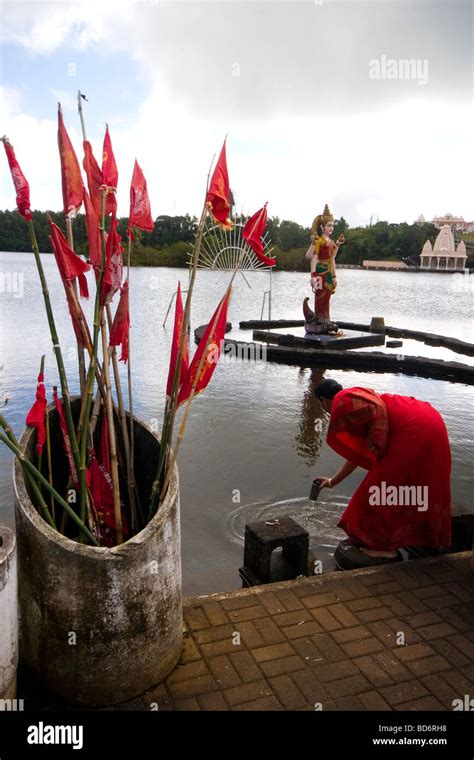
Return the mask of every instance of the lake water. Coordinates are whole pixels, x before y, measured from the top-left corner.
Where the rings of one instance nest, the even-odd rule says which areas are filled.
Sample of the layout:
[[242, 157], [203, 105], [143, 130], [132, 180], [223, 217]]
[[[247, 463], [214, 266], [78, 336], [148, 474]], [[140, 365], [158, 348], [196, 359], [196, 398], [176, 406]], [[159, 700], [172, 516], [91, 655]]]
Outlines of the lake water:
[[[289, 513], [310, 531], [312, 540], [329, 550], [345, 537], [335, 524], [364, 473], [358, 470], [332, 491], [323, 491], [323, 498], [313, 506], [308, 500], [311, 481], [317, 474], [331, 476], [339, 469], [341, 459], [325, 444], [325, 433], [314, 429], [320, 411], [311, 390], [322, 375], [322, 371], [262, 362], [244, 363], [222, 361], [207, 390], [193, 402], [186, 437], [179, 456], [184, 594], [188, 595], [240, 588], [238, 569], [242, 563], [245, 522]], [[333, 319], [369, 323], [371, 316], [383, 316], [387, 325], [430, 331], [473, 342], [474, 328], [473, 295], [460, 275], [418, 274], [339, 269], [338, 290], [331, 302]], [[33, 402], [41, 353], [47, 353], [46, 381], [49, 398], [57, 373], [33, 254], [0, 253], [1, 290], [0, 295], [0, 392], [9, 398], [6, 414], [17, 435], [23, 430], [25, 415]], [[171, 335], [173, 327], [173, 310], [164, 329], [164, 317], [179, 277], [186, 288], [188, 270], [165, 268], [132, 268], [131, 281], [132, 356], [135, 412], [146, 421], [161, 428]], [[378, 391], [412, 395], [432, 403], [443, 415], [450, 435], [453, 457], [453, 503], [465, 511], [474, 511], [472, 466], [474, 449], [472, 419], [474, 387], [401, 375], [332, 370], [326, 372], [347, 387], [358, 385], [371, 387]], [[231, 336], [251, 341], [251, 331], [239, 331], [239, 320], [260, 319], [263, 291], [269, 287], [269, 272], [256, 272], [237, 277], [228, 317], [234, 328]], [[77, 391], [75, 342], [53, 256], [43, 257], [71, 391]], [[276, 272], [273, 276], [272, 318], [302, 319], [302, 299], [310, 294], [309, 274]], [[230, 274], [200, 270], [197, 277], [192, 314], [192, 329], [208, 321], [224, 291]], [[12, 524], [11, 456], [0, 447], [0, 521]], [[474, 359], [405, 339], [403, 349], [379, 349], [447, 359], [473, 365]], [[89, 318], [93, 304], [92, 299], [84, 308]], [[7, 275], [13, 277], [13, 293]]]

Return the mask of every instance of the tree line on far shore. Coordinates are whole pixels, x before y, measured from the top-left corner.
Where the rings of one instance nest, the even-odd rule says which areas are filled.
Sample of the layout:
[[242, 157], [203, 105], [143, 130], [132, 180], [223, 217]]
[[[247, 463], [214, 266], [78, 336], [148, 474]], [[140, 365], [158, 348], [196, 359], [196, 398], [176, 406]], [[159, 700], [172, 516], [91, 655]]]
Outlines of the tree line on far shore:
[[[342, 216], [335, 224], [334, 239], [342, 232], [347, 240], [338, 253], [337, 264], [361, 265], [363, 260], [380, 260], [403, 261], [409, 265], [420, 265], [420, 252], [426, 240], [435, 241], [438, 231], [431, 223], [417, 224], [378, 222], [362, 227], [350, 227]], [[133, 248], [132, 264], [138, 266], [161, 266], [180, 267], [187, 266], [197, 226], [197, 218], [188, 214], [184, 216], [161, 216], [156, 219], [154, 230], [149, 233], [138, 232]], [[310, 228], [302, 226], [295, 222], [272, 217], [268, 219], [267, 230], [273, 249], [271, 253], [277, 260], [276, 268], [289, 271], [307, 271], [309, 265], [304, 256], [310, 243]], [[27, 226], [16, 211], [0, 211], [0, 251], [30, 252], [31, 248]], [[47, 212], [33, 211], [33, 218], [40, 251], [51, 252]], [[75, 251], [87, 257], [88, 249], [84, 215], [79, 213], [73, 223]], [[61, 212], [50, 212], [51, 219], [64, 230], [64, 218]], [[467, 251], [474, 267], [474, 241], [466, 239]], [[128, 218], [119, 218], [119, 233], [125, 238]], [[247, 222], [247, 217], [236, 216], [234, 222]]]

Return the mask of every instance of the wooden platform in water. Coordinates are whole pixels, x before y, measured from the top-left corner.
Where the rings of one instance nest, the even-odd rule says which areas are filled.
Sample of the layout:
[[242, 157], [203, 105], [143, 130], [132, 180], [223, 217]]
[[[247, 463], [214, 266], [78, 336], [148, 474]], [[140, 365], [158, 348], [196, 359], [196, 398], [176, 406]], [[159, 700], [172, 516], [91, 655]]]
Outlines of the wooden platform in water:
[[[386, 325], [384, 333], [387, 336], [393, 338], [405, 338], [422, 342], [427, 345], [447, 348], [454, 352], [470, 356], [474, 356], [474, 344], [451, 337], [426, 332], [388, 326]], [[255, 320], [241, 321], [239, 324], [240, 329], [265, 330], [298, 327], [304, 326], [304, 320]], [[368, 332], [372, 332], [369, 324], [356, 323], [338, 320], [337, 323], [342, 330], [355, 330]]]
[[307, 349], [317, 349], [344, 350], [383, 345], [385, 344], [385, 338], [384, 334], [367, 332], [349, 329], [343, 329], [341, 335], [326, 334], [326, 335], [307, 334], [303, 337], [275, 332], [260, 330], [253, 330], [253, 340], [284, 346], [295, 346]]
[[[366, 372], [387, 372], [462, 383], [474, 386], [474, 367], [457, 362], [446, 361], [398, 353], [394, 354], [348, 350], [337, 350], [320, 347], [320, 348], [267, 344], [262, 357], [261, 342], [238, 341], [226, 338], [224, 344], [224, 351], [232, 353], [237, 357], [259, 357], [266, 361], [304, 367], [321, 367], [327, 369], [348, 369]], [[207, 325], [200, 325], [194, 332], [196, 344], [200, 341]], [[268, 323], [259, 321], [239, 324], [263, 326]], [[226, 334], [232, 330], [231, 322], [226, 324]], [[303, 326], [303, 320], [293, 322], [294, 326]], [[277, 322], [271, 322], [271, 326], [282, 326]], [[443, 336], [433, 336], [439, 341]], [[443, 343], [438, 342], [436, 345], [447, 346]], [[346, 323], [337, 323], [342, 326]]]

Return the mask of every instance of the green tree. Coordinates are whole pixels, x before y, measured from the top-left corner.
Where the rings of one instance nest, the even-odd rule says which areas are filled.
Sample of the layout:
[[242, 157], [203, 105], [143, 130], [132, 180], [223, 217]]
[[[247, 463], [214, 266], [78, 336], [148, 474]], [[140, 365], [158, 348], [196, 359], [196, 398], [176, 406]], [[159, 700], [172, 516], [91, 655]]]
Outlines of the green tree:
[[[334, 239], [343, 233], [347, 241], [338, 252], [337, 264], [361, 265], [363, 260], [378, 259], [401, 260], [411, 265], [417, 263], [423, 246], [427, 238], [433, 243], [439, 231], [430, 223], [420, 225], [403, 223], [397, 224], [380, 221], [364, 227], [350, 227], [342, 216], [335, 224]], [[136, 231], [132, 264], [144, 266], [188, 266], [188, 254], [194, 241], [197, 225], [197, 218], [188, 214], [182, 216], [158, 216], [152, 232]], [[309, 244], [310, 230], [292, 221], [272, 217], [267, 220], [267, 234], [277, 261], [277, 270], [307, 271], [309, 267], [305, 255]], [[31, 250], [27, 225], [16, 211], [0, 211], [0, 250], [26, 252]], [[33, 211], [33, 215], [40, 251], [51, 252], [49, 236], [48, 212]], [[75, 251], [88, 257], [88, 246], [84, 214], [78, 214], [73, 224]], [[53, 221], [65, 232], [63, 212], [49, 212]], [[127, 216], [118, 220], [118, 229], [126, 246]], [[469, 259], [474, 259], [474, 242], [466, 235]], [[249, 217], [238, 215], [234, 218], [236, 223], [245, 223]], [[221, 243], [216, 237], [216, 246]]]

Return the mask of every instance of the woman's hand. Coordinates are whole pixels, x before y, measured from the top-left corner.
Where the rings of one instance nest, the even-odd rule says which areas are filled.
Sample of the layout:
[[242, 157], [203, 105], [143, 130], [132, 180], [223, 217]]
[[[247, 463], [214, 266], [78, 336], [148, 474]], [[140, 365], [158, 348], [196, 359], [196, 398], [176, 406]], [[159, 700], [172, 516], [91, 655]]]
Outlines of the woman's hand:
[[323, 488], [331, 488], [332, 486], [332, 482], [331, 478], [329, 478], [321, 476], [317, 476], [319, 481], [321, 481], [320, 490]]

